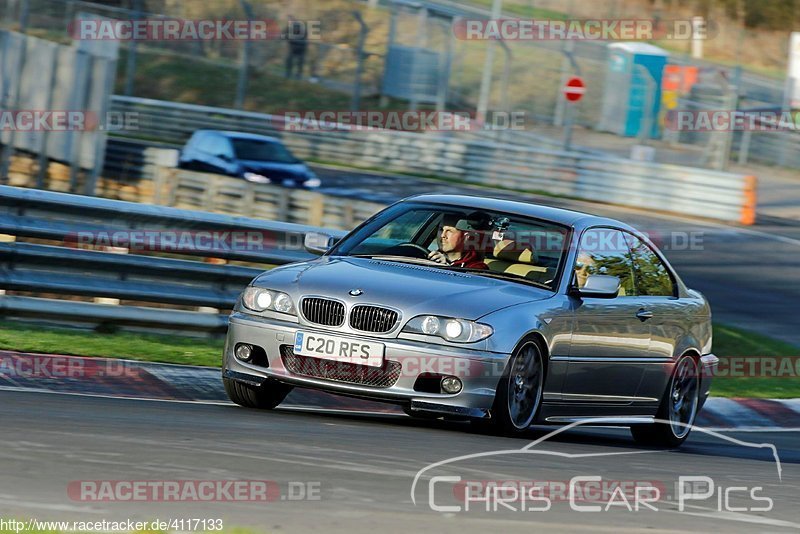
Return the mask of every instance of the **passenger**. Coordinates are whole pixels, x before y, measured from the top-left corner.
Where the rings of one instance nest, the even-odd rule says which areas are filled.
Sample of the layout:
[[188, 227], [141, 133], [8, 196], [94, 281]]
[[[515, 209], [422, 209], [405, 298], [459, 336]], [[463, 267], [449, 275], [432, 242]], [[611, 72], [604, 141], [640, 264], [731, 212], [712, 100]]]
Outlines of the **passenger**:
[[457, 267], [477, 269], [488, 269], [488, 265], [483, 260], [483, 255], [476, 244], [481, 242], [480, 232], [488, 229], [488, 216], [479, 213], [471, 215], [471, 219], [462, 219], [460, 215], [454, 214], [443, 214], [438, 239], [439, 249], [429, 253], [428, 258], [436, 262]]
[[589, 254], [582, 252], [577, 257], [575, 265], [575, 274], [578, 288], [584, 287], [587, 281], [588, 277], [592, 273], [595, 263], [593, 259]]

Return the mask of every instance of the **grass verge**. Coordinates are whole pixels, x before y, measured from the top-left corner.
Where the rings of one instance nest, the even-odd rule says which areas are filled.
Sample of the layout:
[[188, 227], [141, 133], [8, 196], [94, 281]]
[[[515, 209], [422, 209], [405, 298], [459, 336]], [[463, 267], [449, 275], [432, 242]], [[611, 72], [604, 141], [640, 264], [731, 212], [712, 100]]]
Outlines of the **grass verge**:
[[143, 334], [122, 332], [108, 334], [69, 328], [43, 327], [22, 322], [2, 321], [0, 325], [0, 348], [24, 352], [45, 353], [129, 359], [142, 361], [211, 366], [220, 367], [224, 340], [213, 338], [193, 338], [188, 336]]
[[[106, 334], [66, 328], [41, 327], [25, 323], [6, 321], [0, 323], [0, 348], [18, 351], [131, 359], [142, 361], [199, 365], [219, 367], [224, 340], [211, 338], [196, 338], [176, 336], [148, 335], [125, 332]], [[742, 357], [785, 357], [798, 356], [799, 349], [789, 344], [761, 335], [717, 323], [714, 327], [714, 352], [722, 361], [721, 369], [731, 369], [724, 359]], [[720, 376], [715, 379], [712, 389], [712, 395], [725, 397], [800, 398], [800, 378], [795, 374], [797, 370], [795, 365], [790, 369], [780, 368], [784, 377], [740, 377], [749, 371], [744, 367], [734, 377]]]
[[[766, 336], [723, 325], [714, 325], [713, 351], [721, 360], [720, 370], [729, 370], [734, 376], [717, 376], [712, 386], [712, 395], [724, 397], [796, 398], [800, 397], [800, 380], [796, 363], [799, 362], [800, 350], [792, 345]], [[784, 359], [781, 363], [792, 363], [791, 368], [778, 365], [777, 370], [778, 376], [756, 377], [744, 377], [740, 375], [749, 373], [748, 366], [737, 367], [741, 360], [730, 364], [724, 360], [738, 357], [767, 358], [795, 357], [791, 359]]]

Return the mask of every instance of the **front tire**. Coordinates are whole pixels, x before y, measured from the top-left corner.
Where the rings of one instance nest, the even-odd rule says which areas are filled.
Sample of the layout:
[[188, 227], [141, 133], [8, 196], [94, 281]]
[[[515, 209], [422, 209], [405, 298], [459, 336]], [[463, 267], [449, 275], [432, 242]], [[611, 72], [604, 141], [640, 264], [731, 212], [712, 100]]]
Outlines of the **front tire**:
[[691, 355], [685, 355], [680, 358], [675, 366], [670, 382], [664, 393], [656, 418], [664, 422], [631, 426], [631, 432], [635, 441], [640, 444], [674, 448], [678, 447], [687, 439], [695, 420], [699, 406], [699, 396], [700, 386], [697, 360]]
[[292, 386], [276, 382], [268, 379], [260, 386], [253, 386], [235, 381], [227, 378], [223, 378], [223, 382], [224, 388], [230, 400], [238, 405], [249, 408], [264, 409], [273, 409], [281, 403], [293, 388]]
[[520, 345], [514, 353], [509, 361], [505, 371], [499, 382], [491, 412], [491, 417], [488, 421], [478, 420], [479, 425], [489, 424], [492, 430], [503, 435], [514, 436], [524, 433], [534, 421], [541, 403], [545, 372], [544, 362], [542, 352], [537, 343], [532, 340], [527, 340]]

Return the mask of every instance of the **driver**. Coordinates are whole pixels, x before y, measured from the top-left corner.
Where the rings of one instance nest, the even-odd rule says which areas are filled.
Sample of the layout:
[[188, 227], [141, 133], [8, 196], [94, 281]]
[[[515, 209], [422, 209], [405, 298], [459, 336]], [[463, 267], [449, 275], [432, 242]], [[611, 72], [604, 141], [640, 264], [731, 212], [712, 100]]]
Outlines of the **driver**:
[[439, 249], [430, 252], [428, 258], [436, 262], [457, 267], [477, 269], [489, 269], [478, 249], [474, 246], [467, 247], [467, 244], [479, 243], [481, 236], [477, 234], [489, 226], [479, 212], [474, 214], [467, 219], [462, 219], [459, 214], [445, 213], [442, 217], [438, 239]]

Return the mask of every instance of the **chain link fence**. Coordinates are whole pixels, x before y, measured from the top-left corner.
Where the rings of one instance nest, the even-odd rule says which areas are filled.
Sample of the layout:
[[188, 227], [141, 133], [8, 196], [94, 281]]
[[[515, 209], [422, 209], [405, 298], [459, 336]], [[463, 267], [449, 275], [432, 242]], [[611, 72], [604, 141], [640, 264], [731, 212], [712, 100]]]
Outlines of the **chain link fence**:
[[[76, 0], [0, 0], [3, 28], [22, 29], [31, 34], [66, 43], [72, 41], [67, 28], [78, 13], [123, 20], [176, 18], [189, 19], [267, 19], [283, 25], [291, 15], [300, 20], [320, 22], [319, 39], [309, 39], [300, 78], [317, 84], [319, 91], [284, 80], [289, 47], [284, 40], [123, 41], [116, 83], [116, 93], [208, 105], [275, 112], [279, 106], [324, 109], [398, 109], [423, 107], [465, 111], [477, 109], [488, 41], [459, 40], [452, 26], [463, 17], [481, 17], [480, 13], [453, 2], [437, 2], [329, 0], [322, 2], [223, 0], [208, 4], [163, 0], [159, 14], [143, 11], [144, 0], [124, 0], [117, 6]], [[603, 130], [603, 116], [609, 76], [609, 43], [585, 41], [498, 41], [493, 62], [488, 110], [523, 112], [528, 118], [528, 132], [471, 132], [455, 134], [522, 144], [542, 144], [554, 147], [562, 143], [554, 129], [564, 127], [568, 106], [574, 111], [574, 124], [589, 130]], [[800, 158], [795, 132], [674, 136], [662, 128], [667, 142], [693, 154], [689, 163], [723, 169], [730, 155], [740, 161], [781, 162], [793, 167]], [[674, 42], [669, 65], [697, 67], [703, 79], [733, 92], [737, 98], [704, 104], [689, 93], [680, 94], [679, 104], [694, 109], [704, 105], [731, 105], [733, 110], [783, 106], [783, 82], [739, 68], [693, 59]], [[589, 9], [574, 2], [562, 6], [538, 0], [529, 4], [545, 17], [579, 16]], [[562, 94], [563, 84], [572, 75], [580, 75], [590, 87], [582, 100], [567, 105]], [[598, 2], [596, 17], [632, 17], [618, 1]], [[647, 137], [620, 137], [614, 145], [630, 152], [640, 144], [659, 144]], [[642, 124], [663, 126], [664, 117], [644, 114]], [[650, 98], [656, 98], [658, 86], [645, 88]]]
[[[70, 32], [77, 17], [99, 17], [126, 21], [179, 19], [188, 20], [263, 20], [286, 33], [290, 15], [308, 28], [307, 48], [303, 54], [300, 77], [328, 89], [350, 93], [358, 89], [363, 95], [377, 95], [384, 68], [382, 54], [364, 47], [370, 28], [360, 25], [357, 10], [346, 8], [351, 2], [335, 0], [321, 9], [294, 14], [280, 2], [250, 2], [242, 0], [215, 3], [206, 6], [190, 3], [164, 3], [171, 10], [160, 13], [142, 11], [142, 0], [130, 0], [128, 8], [77, 0], [0, 0], [2, 27], [65, 43], [73, 41]], [[225, 39], [195, 40], [129, 40], [122, 43], [120, 68], [117, 83], [118, 92], [129, 96], [155, 80], [142, 79], [142, 73], [150, 73], [167, 60], [175, 60], [167, 66], [182, 71], [194, 69], [201, 72], [209, 65], [231, 71], [229, 76], [245, 75], [229, 98], [231, 107], [241, 107], [247, 96], [248, 78], [265, 75], [275, 78], [287, 76], [287, 60], [290, 53], [287, 38], [275, 37], [261, 40]], [[150, 96], [166, 98], [166, 94]]]

